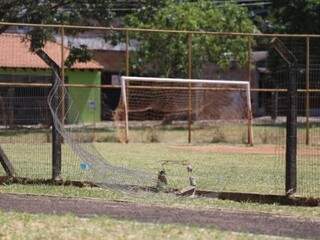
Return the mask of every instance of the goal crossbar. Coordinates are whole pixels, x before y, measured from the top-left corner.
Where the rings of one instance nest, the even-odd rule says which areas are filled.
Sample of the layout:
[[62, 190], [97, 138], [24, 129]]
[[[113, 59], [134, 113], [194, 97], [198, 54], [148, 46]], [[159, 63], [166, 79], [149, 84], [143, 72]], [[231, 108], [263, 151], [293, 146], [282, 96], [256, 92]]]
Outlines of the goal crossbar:
[[[222, 85], [239, 85], [245, 87], [247, 104], [248, 130], [248, 144], [253, 145], [252, 117], [251, 95], [250, 88], [250, 81], [228, 80], [219, 80], [197, 79], [193, 79], [171, 78], [165, 78], [145, 77], [123, 76], [121, 76], [121, 86], [122, 98], [124, 106], [125, 114], [125, 133], [126, 143], [129, 139], [129, 123], [128, 112], [127, 93], [126, 82], [130, 81], [141, 82], [151, 82], [174, 83], [190, 83], [188, 84], [197, 83], [217, 84]], [[191, 88], [190, 84], [188, 88]]]
[[122, 83], [124, 81], [128, 81], [132, 80], [133, 81], [152, 82], [162, 82], [181, 83], [201, 83], [218, 84], [225, 85], [229, 84], [240, 85], [248, 86], [250, 89], [250, 84], [248, 81], [244, 81], [224, 80], [218, 80], [198, 79], [191, 79], [171, 78], [164, 78], [144, 77], [136, 77], [122, 76], [121, 79]]

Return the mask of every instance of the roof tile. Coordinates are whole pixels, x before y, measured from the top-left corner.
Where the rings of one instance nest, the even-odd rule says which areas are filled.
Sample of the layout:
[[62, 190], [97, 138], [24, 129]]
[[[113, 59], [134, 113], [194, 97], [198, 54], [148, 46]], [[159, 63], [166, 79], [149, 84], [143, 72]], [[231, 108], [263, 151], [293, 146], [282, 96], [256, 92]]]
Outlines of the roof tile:
[[[50, 68], [35, 54], [30, 51], [30, 41], [26, 39], [26, 35], [16, 34], [10, 34], [4, 33], [0, 35], [0, 67], [11, 68], [25, 68], [46, 69]], [[44, 48], [44, 50], [60, 67], [61, 63], [61, 45], [52, 41], [48, 41]], [[70, 68], [75, 69], [101, 69], [104, 67], [97, 62], [92, 60], [85, 63], [81, 63], [77, 62]], [[68, 48], [65, 48], [64, 57], [66, 59], [70, 52]]]

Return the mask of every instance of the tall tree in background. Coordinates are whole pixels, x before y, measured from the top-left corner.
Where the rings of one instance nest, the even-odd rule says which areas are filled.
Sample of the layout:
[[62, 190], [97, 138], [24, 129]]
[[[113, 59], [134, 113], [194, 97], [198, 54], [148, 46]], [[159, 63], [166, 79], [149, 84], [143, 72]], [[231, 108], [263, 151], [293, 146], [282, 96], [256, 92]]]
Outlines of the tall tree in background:
[[[272, 4], [270, 14], [267, 19], [264, 19], [268, 26], [267, 32], [276, 33], [303, 34], [320, 34], [320, 0], [272, 0]], [[302, 38], [283, 38], [281, 39], [290, 50], [298, 59], [298, 67], [296, 67], [296, 72], [298, 87], [304, 88], [306, 86], [305, 81], [305, 75], [304, 71], [306, 63], [306, 40]], [[270, 51], [268, 59], [268, 67], [271, 71], [273, 75], [269, 80], [273, 87], [287, 87], [288, 79], [288, 75], [285, 75], [279, 79], [279, 71], [285, 71], [287, 65], [274, 51]], [[310, 55], [319, 56], [319, 40], [315, 38], [310, 40]], [[274, 118], [276, 117], [278, 103], [277, 102], [277, 98], [278, 92], [273, 99], [274, 113], [275, 113]], [[319, 64], [318, 57], [314, 57], [310, 56], [310, 64]], [[310, 78], [310, 85], [314, 79]]]
[[320, 0], [273, 0], [272, 3], [272, 12], [271, 10], [272, 17], [271, 19], [273, 23], [274, 31], [286, 33], [307, 33], [320, 34]]
[[[126, 27], [159, 29], [185, 30], [224, 32], [253, 32], [255, 27], [248, 15], [247, 9], [240, 6], [229, 1], [225, 3], [217, 5], [208, 0], [190, 1], [166, 0], [168, 1], [161, 1], [161, 5], [145, 5], [136, 13], [130, 15], [125, 18]], [[160, 33], [144, 34], [138, 34], [133, 34], [129, 37], [136, 40], [136, 50], [132, 57], [133, 65], [133, 69], [146, 75], [173, 77], [187, 77], [188, 57], [187, 34], [181, 34]], [[247, 39], [242, 37], [223, 37], [199, 35], [194, 34], [192, 38], [193, 56], [193, 62], [194, 70], [198, 70], [198, 75], [204, 64], [209, 62], [217, 64], [223, 68], [227, 68], [231, 61], [236, 61], [240, 64], [245, 64], [247, 61]]]
[[[112, 10], [112, 0], [95, 0], [85, 1], [63, 0], [2, 0], [0, 3], [0, 21], [7, 22], [14, 22], [40, 24], [61, 24], [92, 25], [96, 23], [108, 25], [113, 16]], [[45, 62], [52, 68], [58, 71], [58, 64], [53, 61], [43, 50], [45, 43], [49, 40], [51, 40], [58, 29], [51, 28], [29, 27], [27, 33], [27, 37], [31, 40], [30, 50], [34, 52]], [[69, 67], [76, 61], [80, 61], [84, 62], [90, 60], [90, 56], [85, 45], [80, 47], [71, 49], [68, 59], [67, 58], [66, 63]], [[0, 34], [6, 31], [9, 26], [4, 26], [0, 26]]]
[[[272, 0], [272, 6], [270, 16], [267, 21], [271, 22], [269, 32], [283, 33], [300, 34], [320, 34], [320, 0], [281, 0], [283, 1]], [[306, 53], [305, 44], [306, 46], [305, 39], [289, 38], [283, 40], [288, 48], [295, 54], [298, 59], [298, 64], [305, 64]], [[310, 40], [310, 55], [319, 55], [319, 49], [317, 46], [319, 45], [319, 41], [316, 37]], [[278, 61], [272, 60], [273, 64], [270, 68], [278, 67], [279, 65]], [[320, 64], [317, 61], [318, 58], [310, 58], [311, 64], [313, 63]]]

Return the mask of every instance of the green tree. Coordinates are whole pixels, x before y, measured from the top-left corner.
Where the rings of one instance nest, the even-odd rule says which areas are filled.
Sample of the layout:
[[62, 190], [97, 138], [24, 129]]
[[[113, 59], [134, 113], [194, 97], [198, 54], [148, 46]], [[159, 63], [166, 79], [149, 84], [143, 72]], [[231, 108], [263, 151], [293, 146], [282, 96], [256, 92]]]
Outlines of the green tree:
[[[64, 0], [2, 0], [0, 3], [0, 21], [5, 22], [18, 22], [38, 24], [71, 24], [84, 25], [96, 23], [103, 24], [108, 24], [113, 16], [111, 0], [94, 0], [86, 1]], [[59, 66], [43, 51], [43, 47], [48, 40], [51, 40], [58, 29], [53, 28], [37, 27], [31, 27], [27, 32], [27, 37], [31, 40], [30, 50], [34, 52], [53, 69], [60, 72]], [[85, 45], [78, 48], [72, 48], [69, 56], [65, 63], [70, 66], [76, 61], [80, 61], [84, 62], [90, 60], [90, 55]], [[6, 31], [10, 26], [0, 25], [0, 34]], [[74, 33], [74, 30], [69, 32]]]
[[[145, 6], [136, 13], [130, 15], [125, 18], [125, 22], [127, 27], [159, 29], [188, 30], [222, 32], [253, 32], [255, 27], [248, 15], [247, 9], [240, 6], [230, 1], [217, 5], [208, 0], [190, 1], [167, 0], [162, 2], [161, 6], [154, 5], [151, 9]], [[187, 34], [154, 33], [146, 34], [140, 33], [129, 36], [133, 39], [137, 40], [137, 48], [132, 58], [133, 64], [133, 70], [145, 74], [157, 76], [178, 77], [187, 77], [188, 57]], [[247, 39], [243, 37], [226, 37], [208, 36], [195, 34], [192, 36], [193, 58], [193, 69], [196, 74], [201, 74], [201, 70], [204, 64], [209, 62], [218, 64], [224, 69], [228, 68], [230, 61], [236, 61], [241, 65], [247, 63]]]
[[273, 31], [287, 33], [309, 33], [320, 34], [320, 0], [284, 0], [280, 1], [276, 0], [273, 0], [271, 13], [272, 15]]

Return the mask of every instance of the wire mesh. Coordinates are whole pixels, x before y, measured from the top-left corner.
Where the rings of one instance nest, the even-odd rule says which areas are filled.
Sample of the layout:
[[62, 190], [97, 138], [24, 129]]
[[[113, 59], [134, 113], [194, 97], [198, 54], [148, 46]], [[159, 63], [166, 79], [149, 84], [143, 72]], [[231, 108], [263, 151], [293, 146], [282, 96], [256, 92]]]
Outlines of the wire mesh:
[[[127, 58], [131, 75], [138, 75], [160, 77], [166, 76], [188, 78], [188, 38], [187, 34], [130, 32], [129, 55], [126, 59], [125, 43], [118, 45], [119, 53], [111, 56], [120, 60], [117, 66], [104, 62], [105, 69], [66, 69], [65, 84], [89, 84], [98, 86], [66, 86], [61, 89], [61, 75], [54, 75], [57, 81], [49, 95], [49, 87], [30, 87], [30, 83], [52, 83], [52, 72], [43, 62], [30, 60], [28, 42], [14, 34], [0, 35], [0, 63], [9, 63], [0, 71], [0, 124], [0, 144], [13, 165], [17, 176], [33, 178], [52, 178], [52, 118], [62, 137], [62, 178], [68, 180], [88, 180], [117, 189], [122, 185], [154, 185], [157, 172], [165, 167], [170, 187], [180, 188], [188, 184], [187, 164], [192, 164], [197, 182], [197, 187], [210, 190], [284, 194], [285, 180], [285, 158], [287, 98], [288, 71], [283, 60], [270, 49], [270, 37], [250, 36], [252, 49], [242, 50], [247, 47], [248, 36], [226, 36], [202, 35], [192, 36], [192, 76], [197, 78], [216, 79], [251, 80], [253, 146], [247, 146], [248, 129], [245, 116], [245, 97], [241, 89], [230, 91], [219, 89], [215, 91], [200, 90], [192, 91], [191, 105], [193, 109], [191, 130], [191, 144], [188, 144], [188, 99], [189, 89], [178, 89], [171, 85], [161, 91], [152, 89], [152, 83], [142, 90], [136, 83], [128, 86], [130, 96], [138, 96], [130, 105], [136, 104], [138, 109], [157, 106], [157, 110], [131, 112], [129, 125], [136, 124], [131, 134], [134, 140], [124, 145], [119, 137], [119, 121], [114, 121], [120, 108], [121, 91], [118, 77], [124, 73]], [[310, 38], [310, 49], [308, 54], [305, 38], [288, 37], [278, 37], [298, 60], [295, 71], [298, 87], [298, 144], [297, 165], [298, 195], [318, 197], [320, 193], [318, 130], [319, 132], [319, 49], [318, 40]], [[68, 57], [68, 48], [93, 43], [91, 50], [101, 63], [103, 55], [110, 56], [111, 40], [110, 32], [93, 30], [94, 34], [88, 32], [75, 35], [67, 31], [63, 50]], [[200, 47], [209, 44], [233, 43], [239, 41], [238, 48], [232, 52], [245, 52], [235, 61], [228, 61], [226, 68], [221, 68], [217, 62], [200, 65], [195, 63], [210, 61], [203, 58], [205, 50]], [[149, 46], [152, 51], [142, 59], [138, 47], [146, 46], [151, 40], [163, 42], [158, 50]], [[162, 126], [165, 110], [176, 101], [180, 103], [175, 112]], [[184, 63], [168, 73], [167, 69], [158, 67], [162, 61], [172, 65], [182, 59]], [[51, 44], [56, 43], [56, 53], [60, 52], [61, 36], [57, 35]], [[172, 53], [165, 41], [177, 41], [177, 46]], [[225, 49], [218, 49], [216, 55], [226, 53], [225, 57], [233, 58]], [[62, 62], [59, 53], [55, 58], [56, 63]], [[20, 51], [15, 44], [24, 49], [22, 54], [14, 54]], [[57, 103], [51, 101], [56, 94], [59, 98]], [[18, 64], [30, 62], [29, 68]], [[12, 83], [22, 83], [26, 86], [13, 86]], [[100, 83], [109, 84], [108, 88], [103, 88]], [[38, 63], [41, 68], [35, 68], [34, 63]], [[207, 109], [203, 113], [195, 109]], [[1, 176], [6, 173], [0, 168]], [[308, 75], [310, 86], [306, 85]], [[61, 117], [62, 108], [66, 114]], [[214, 124], [208, 124], [208, 117]], [[250, 59], [250, 64], [244, 63]]]
[[15, 167], [15, 171], [18, 176], [34, 178], [50, 178], [51, 174], [51, 162], [50, 143], [51, 139], [50, 130], [50, 122], [51, 116], [46, 101], [46, 96], [48, 93], [48, 89], [17, 88], [11, 87], [0, 89], [1, 93], [1, 146], [4, 151], [12, 163]]

